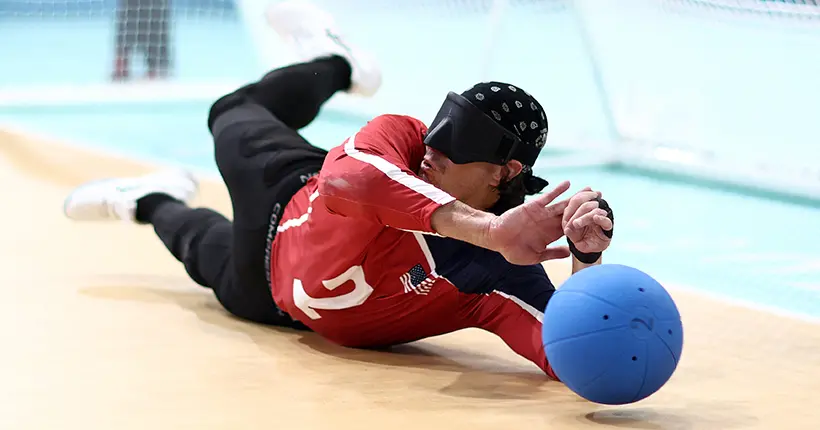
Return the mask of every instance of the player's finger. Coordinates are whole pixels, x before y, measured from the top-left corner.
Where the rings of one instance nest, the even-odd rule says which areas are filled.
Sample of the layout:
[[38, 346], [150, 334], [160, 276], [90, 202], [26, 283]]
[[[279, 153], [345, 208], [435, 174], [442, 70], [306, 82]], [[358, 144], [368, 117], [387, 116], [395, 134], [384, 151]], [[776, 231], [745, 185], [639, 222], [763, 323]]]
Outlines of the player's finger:
[[532, 201], [525, 204], [525, 209], [529, 214], [533, 221], [539, 224], [547, 222], [552, 223], [556, 223], [560, 226], [560, 221], [569, 201], [570, 200], [566, 199], [555, 203], [553, 203], [543, 207], [539, 202]]
[[554, 188], [546, 193], [545, 193], [534, 198], [533, 201], [536, 202], [535, 204], [545, 207], [559, 196], [568, 190], [570, 186], [570, 181], [563, 181]]
[[565, 199], [556, 203], [553, 203], [545, 207], [543, 213], [543, 219], [553, 218], [556, 217], [560, 218], [566, 209], [569, 203], [569, 199]]
[[568, 222], [572, 216], [578, 209], [582, 205], [585, 203], [596, 199], [601, 193], [590, 190], [588, 191], [582, 191], [572, 196], [568, 205], [564, 212], [563, 222]]
[[567, 225], [566, 231], [574, 231], [581, 230], [587, 227], [597, 225], [596, 216], [601, 216], [602, 212], [603, 212], [605, 218], [605, 211], [598, 209], [593, 211], [585, 214], [575, 219]]
[[556, 259], [560, 259], [567, 258], [571, 255], [569, 248], [566, 246], [547, 247], [543, 252], [539, 253], [539, 258], [540, 262]]
[[567, 226], [564, 230], [564, 234], [568, 234], [566, 232], [580, 231], [590, 226], [595, 225], [595, 214], [590, 213], [583, 216], [577, 218], [567, 225]]
[[[592, 212], [597, 210], [599, 206], [598, 202], [596, 200], [592, 200], [584, 203], [577, 208], [574, 214], [571, 215], [567, 221], [567, 224], [571, 224], [577, 219]], [[565, 211], [565, 218], [567, 213], [569, 211]]]
[[606, 212], [602, 210], [603, 214], [598, 213], [594, 215], [595, 223], [603, 230], [607, 231], [612, 230], [613, 226], [613, 222], [607, 217]]
[[542, 196], [537, 197], [531, 201], [526, 203], [528, 212], [534, 221], [541, 223], [550, 220], [556, 221], [560, 219], [569, 201], [568, 199], [563, 200], [556, 203], [549, 204], [569, 188], [569, 181], [564, 181], [554, 189]]

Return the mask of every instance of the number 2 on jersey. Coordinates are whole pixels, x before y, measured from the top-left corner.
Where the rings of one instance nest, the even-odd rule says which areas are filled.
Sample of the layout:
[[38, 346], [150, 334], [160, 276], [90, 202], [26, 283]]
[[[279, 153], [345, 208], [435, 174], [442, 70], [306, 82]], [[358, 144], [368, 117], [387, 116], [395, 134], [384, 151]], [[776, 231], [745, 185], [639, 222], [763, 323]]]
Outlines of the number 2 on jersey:
[[315, 309], [334, 310], [338, 310], [350, 308], [360, 305], [366, 301], [373, 291], [373, 287], [366, 282], [362, 266], [353, 266], [337, 277], [329, 280], [322, 281], [323, 286], [328, 290], [332, 291], [342, 285], [349, 281], [354, 281], [354, 288], [351, 292], [339, 296], [323, 298], [315, 298], [308, 295], [305, 291], [301, 280], [294, 278], [293, 293], [294, 303], [305, 314], [312, 319], [320, 319], [321, 315]]

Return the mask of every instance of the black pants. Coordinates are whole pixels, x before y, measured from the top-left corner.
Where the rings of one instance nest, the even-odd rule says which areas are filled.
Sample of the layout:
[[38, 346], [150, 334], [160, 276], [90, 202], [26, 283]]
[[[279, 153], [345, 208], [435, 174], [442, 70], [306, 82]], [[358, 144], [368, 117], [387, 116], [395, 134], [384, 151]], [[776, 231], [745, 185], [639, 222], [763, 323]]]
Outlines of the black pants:
[[231, 313], [241, 318], [261, 323], [305, 328], [276, 307], [271, 295], [269, 276], [269, 251], [282, 211], [287, 203], [312, 175], [318, 174], [327, 151], [313, 146], [298, 134], [297, 130], [307, 125], [316, 117], [322, 104], [337, 91], [349, 88], [351, 68], [345, 59], [335, 56], [272, 71], [260, 81], [244, 87], [219, 99], [211, 108], [208, 124], [213, 136], [217, 166], [230, 194], [234, 216], [233, 223], [213, 210], [205, 208], [191, 208], [167, 196], [154, 194], [139, 199], [136, 219], [152, 224], [158, 236], [174, 256], [183, 263], [190, 277], [196, 282], [213, 290], [220, 303]]

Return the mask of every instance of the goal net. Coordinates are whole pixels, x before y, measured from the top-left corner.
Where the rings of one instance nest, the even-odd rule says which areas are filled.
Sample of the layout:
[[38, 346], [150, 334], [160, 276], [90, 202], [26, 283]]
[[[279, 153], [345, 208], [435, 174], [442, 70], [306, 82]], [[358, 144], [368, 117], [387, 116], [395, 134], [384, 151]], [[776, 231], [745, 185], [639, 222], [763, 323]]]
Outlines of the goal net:
[[[550, 122], [549, 148], [567, 151], [593, 164], [602, 163], [695, 176], [820, 199], [820, 163], [818, 105], [820, 98], [820, 6], [805, 0], [313, 0], [332, 13], [351, 41], [375, 53], [384, 69], [384, 85], [374, 99], [364, 101], [340, 95], [328, 107], [365, 117], [385, 112], [411, 114], [430, 120], [448, 91], [460, 91], [481, 80], [510, 81], [536, 95], [548, 111]], [[0, 0], [0, 106], [146, 101], [151, 102], [186, 99], [211, 100], [274, 67], [293, 61], [265, 24], [263, 14], [269, 0]]]
[[240, 12], [233, 0], [5, 0], [0, 2], [0, 72], [0, 103], [49, 104], [94, 103], [119, 100], [163, 100], [188, 97], [209, 97], [239, 81], [256, 77], [260, 70], [260, 62]]
[[590, 58], [599, 76], [599, 88], [607, 100], [612, 122], [618, 132], [617, 157], [624, 165], [700, 177], [820, 199], [820, 148], [817, 144], [820, 128], [817, 118], [820, 87], [817, 78], [820, 68], [820, 6], [809, 0], [576, 0], [575, 5], [581, 31], [586, 34]]

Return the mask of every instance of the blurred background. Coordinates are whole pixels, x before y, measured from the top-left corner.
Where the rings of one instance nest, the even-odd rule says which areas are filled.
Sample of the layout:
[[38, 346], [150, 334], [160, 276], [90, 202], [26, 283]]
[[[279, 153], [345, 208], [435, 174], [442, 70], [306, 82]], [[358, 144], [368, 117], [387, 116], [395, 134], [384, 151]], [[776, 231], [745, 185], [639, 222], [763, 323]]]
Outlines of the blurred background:
[[[429, 123], [448, 91], [461, 91], [482, 80], [509, 81], [535, 95], [549, 112], [550, 138], [535, 171], [553, 182], [570, 179], [575, 189], [588, 185], [602, 190], [618, 216], [614, 243], [605, 260], [638, 266], [666, 283], [781, 312], [820, 318], [820, 6], [813, 0], [315, 0], [331, 12], [351, 41], [375, 53], [384, 68], [384, 88], [370, 101], [337, 95], [304, 134], [313, 144], [332, 148], [378, 113], [412, 114]], [[216, 174], [205, 118], [211, 102], [224, 93], [293, 60], [264, 24], [264, 0], [0, 0], [0, 127], [63, 142], [154, 161], [178, 163]]]

